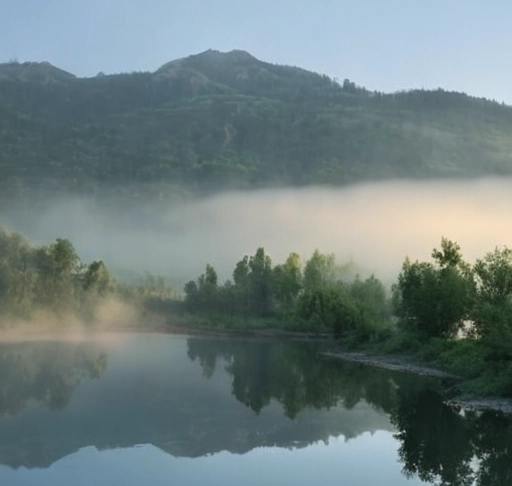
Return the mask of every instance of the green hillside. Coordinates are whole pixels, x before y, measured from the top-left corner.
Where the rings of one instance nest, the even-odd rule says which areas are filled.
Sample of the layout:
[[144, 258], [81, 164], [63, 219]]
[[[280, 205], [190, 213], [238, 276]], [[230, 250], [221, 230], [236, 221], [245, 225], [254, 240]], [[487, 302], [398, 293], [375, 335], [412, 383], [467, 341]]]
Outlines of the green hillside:
[[395, 178], [472, 177], [484, 175], [512, 174], [512, 108], [490, 101], [452, 92], [420, 90], [390, 94], [370, 92], [347, 80], [340, 84], [327, 77], [298, 68], [265, 63], [242, 51], [223, 53], [211, 51], [169, 62], [153, 73], [136, 73], [78, 78], [47, 63], [0, 63], [0, 193], [2, 198], [23, 199], [35, 194], [60, 191], [96, 195], [106, 192], [131, 197], [148, 192], [159, 197], [178, 192], [216, 191], [224, 189], [315, 184], [343, 184], [356, 181]]

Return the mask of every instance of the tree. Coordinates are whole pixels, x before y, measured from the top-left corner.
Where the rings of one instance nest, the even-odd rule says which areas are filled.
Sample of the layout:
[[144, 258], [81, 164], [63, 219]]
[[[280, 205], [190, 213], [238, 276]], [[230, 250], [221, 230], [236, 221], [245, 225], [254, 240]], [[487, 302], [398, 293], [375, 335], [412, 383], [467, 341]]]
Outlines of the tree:
[[272, 265], [271, 258], [265, 254], [264, 248], [259, 247], [254, 256], [250, 257], [248, 265], [250, 270], [249, 277], [250, 290], [251, 308], [253, 312], [257, 315], [265, 316], [271, 314], [272, 304]]
[[33, 255], [34, 251], [23, 237], [14, 233], [8, 233], [0, 228], [0, 304], [3, 312], [6, 312], [19, 315], [26, 315], [30, 310], [32, 306], [34, 297], [34, 288], [37, 276], [33, 263]]
[[470, 267], [463, 261], [459, 246], [455, 243], [443, 238], [441, 244], [441, 250], [434, 249], [432, 255], [435, 263], [405, 260], [397, 283], [393, 288], [393, 298], [395, 310], [404, 328], [419, 331], [431, 337], [450, 337], [454, 335], [460, 320], [468, 318], [474, 298], [474, 281]]
[[320, 288], [316, 290], [308, 291], [301, 295], [298, 304], [298, 310], [299, 316], [315, 326], [327, 331], [332, 331], [339, 337], [351, 332], [359, 332], [365, 328], [364, 315], [361, 308], [350, 296], [341, 285]]
[[334, 284], [336, 280], [336, 266], [334, 254], [322, 254], [316, 249], [311, 257], [306, 263], [304, 271], [304, 288], [306, 292], [322, 288]]
[[99, 297], [105, 297], [115, 289], [115, 282], [103, 261], [95, 261], [88, 266], [83, 276], [83, 288], [86, 293]]
[[512, 294], [512, 249], [505, 247], [503, 248], [495, 248], [495, 250], [486, 254], [483, 259], [477, 260], [474, 266], [474, 269], [477, 280], [477, 285], [479, 297], [486, 301], [494, 303], [500, 303], [510, 298]]
[[459, 245], [455, 242], [453, 242], [443, 237], [441, 241], [441, 250], [433, 249], [431, 254], [432, 258], [436, 261], [440, 268], [456, 267], [463, 264], [461, 249]]
[[197, 285], [195, 281], [191, 280], [185, 284], [184, 290], [185, 292], [185, 303], [190, 311], [198, 310], [200, 306], [199, 304], [198, 289]]
[[77, 289], [79, 285], [79, 276], [81, 268], [81, 262], [70, 240], [58, 238], [53, 244], [39, 248], [35, 253], [35, 260], [38, 274], [37, 289], [37, 298], [40, 305], [52, 307], [54, 311], [69, 310], [74, 306]]
[[186, 302], [190, 309], [191, 310], [203, 310], [212, 311], [217, 309], [218, 285], [217, 283], [218, 279], [217, 273], [212, 265], [208, 264], [206, 266], [205, 273], [201, 274], [197, 281], [198, 282], [190, 281], [185, 285]]
[[248, 284], [248, 276], [250, 271], [249, 264], [249, 258], [246, 254], [242, 260], [237, 263], [235, 268], [233, 272], [233, 277], [235, 285], [244, 286]]
[[385, 321], [389, 316], [390, 310], [385, 288], [381, 281], [373, 275], [363, 281], [358, 275], [350, 286], [350, 294], [353, 299], [360, 304], [366, 315], [373, 321]]
[[297, 253], [291, 253], [284, 264], [278, 265], [273, 269], [274, 295], [277, 301], [286, 308], [290, 308], [296, 299], [303, 285], [302, 263], [300, 257]]
[[504, 248], [497, 248], [493, 251], [486, 254], [483, 259], [477, 260], [474, 266], [474, 270], [476, 278], [477, 297], [473, 317], [479, 335], [494, 346], [500, 348], [510, 356], [512, 346], [512, 250], [504, 246]]

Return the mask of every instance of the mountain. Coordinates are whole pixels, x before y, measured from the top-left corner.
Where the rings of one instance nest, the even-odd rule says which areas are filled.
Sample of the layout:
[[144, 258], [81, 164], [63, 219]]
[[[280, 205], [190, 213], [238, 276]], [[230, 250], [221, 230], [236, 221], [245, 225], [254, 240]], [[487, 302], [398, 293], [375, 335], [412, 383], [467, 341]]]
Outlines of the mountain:
[[54, 83], [64, 84], [76, 78], [75, 76], [54, 66], [47, 62], [25, 62], [23, 63], [14, 62], [0, 64], [0, 81], [22, 82], [42, 85]]
[[69, 192], [92, 195], [115, 194], [131, 198], [149, 194], [161, 198], [174, 194], [274, 186], [318, 184], [344, 184], [358, 181], [397, 178], [461, 178], [512, 174], [512, 107], [454, 92], [417, 90], [388, 94], [370, 92], [347, 79], [341, 84], [327, 77], [295, 67], [275, 65], [261, 61], [244, 51], [208, 51], [166, 63], [156, 71], [78, 78], [48, 63], [0, 63], [0, 194], [4, 201], [28, 200], [38, 194]]

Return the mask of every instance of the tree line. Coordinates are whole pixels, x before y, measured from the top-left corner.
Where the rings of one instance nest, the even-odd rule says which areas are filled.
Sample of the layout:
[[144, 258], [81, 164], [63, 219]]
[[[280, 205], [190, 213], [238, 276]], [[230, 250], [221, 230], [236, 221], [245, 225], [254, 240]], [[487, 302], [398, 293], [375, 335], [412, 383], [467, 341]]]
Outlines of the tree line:
[[[38, 311], [48, 311], [58, 320], [73, 315], [89, 323], [94, 321], [96, 308], [110, 296], [122, 299], [141, 312], [141, 325], [150, 325], [151, 317], [157, 314], [171, 324], [176, 317], [186, 324], [211, 324], [226, 327], [233, 325], [239, 328], [254, 326], [332, 333], [346, 345], [380, 345], [385, 352], [414, 352], [421, 358], [467, 377], [470, 389], [477, 392], [512, 396], [512, 248], [497, 247], [472, 264], [463, 259], [460, 245], [443, 237], [440, 247], [433, 250], [430, 261], [412, 261], [406, 258], [390, 293], [376, 276], [361, 278], [350, 264], [340, 265], [332, 254], [324, 254], [317, 250], [305, 261], [296, 253], [290, 253], [283, 263], [275, 264], [263, 248], [258, 248], [254, 255], [245, 255], [234, 267], [231, 279], [221, 284], [214, 266], [207, 264], [204, 273], [185, 285], [183, 294], [171, 291], [162, 279], [149, 279], [141, 284], [118, 285], [102, 261], [83, 264], [69, 239], [58, 238], [51, 244], [38, 247], [31, 246], [22, 236], [0, 229], [0, 326], [18, 320], [29, 320]], [[461, 341], [454, 339], [462, 335], [468, 338]]]
[[9, 319], [30, 319], [37, 310], [49, 311], [56, 317], [74, 314], [87, 320], [91, 319], [95, 307], [105, 298], [116, 291], [116, 283], [103, 261], [96, 261], [85, 265], [80, 259], [73, 245], [68, 239], [58, 238], [51, 244], [38, 247], [33, 246], [19, 234], [8, 232], [0, 227], [0, 326]]
[[351, 276], [350, 264], [340, 265], [333, 254], [324, 254], [316, 250], [305, 263], [297, 253], [291, 253], [283, 264], [273, 265], [271, 258], [263, 248], [258, 248], [254, 255], [243, 257], [235, 266], [232, 279], [220, 285], [215, 267], [209, 264], [197, 280], [191, 280], [185, 286], [185, 305], [189, 311], [260, 317], [278, 316], [299, 318], [325, 329], [332, 329], [340, 333], [370, 324], [389, 322], [392, 315], [398, 318], [398, 327], [409, 332], [417, 332], [429, 337], [454, 338], [465, 323], [470, 328], [467, 332], [495, 343], [509, 343], [512, 331], [512, 249], [499, 246], [471, 265], [463, 259], [460, 246], [456, 242], [443, 238], [439, 249], [433, 249], [431, 261], [412, 261], [406, 258], [389, 296], [381, 281], [373, 275], [363, 280], [359, 275]]
[[439, 248], [433, 249], [430, 261], [412, 261], [406, 257], [396, 281], [389, 292], [380, 280], [373, 275], [365, 279], [352, 275], [348, 268], [337, 263], [334, 256], [316, 251], [304, 264], [297, 253], [291, 253], [284, 263], [274, 265], [262, 247], [252, 256], [244, 256], [235, 266], [232, 279], [220, 285], [214, 267], [209, 264], [197, 280], [186, 283], [184, 306], [189, 313], [207, 316], [212, 322], [221, 322], [232, 316], [243, 325], [253, 319], [271, 322], [278, 326], [321, 332], [331, 332], [346, 345], [376, 345], [383, 352], [409, 352], [421, 359], [451, 370], [468, 379], [464, 384], [469, 392], [512, 396], [512, 248], [497, 247], [472, 264], [464, 261], [459, 244], [443, 237]]
[[233, 279], [219, 285], [217, 273], [212, 265], [206, 265], [205, 273], [185, 285], [185, 307], [189, 312], [236, 316], [240, 318], [261, 318], [276, 319], [283, 323], [293, 323], [297, 327], [335, 332], [337, 336], [353, 334], [365, 339], [377, 332], [389, 318], [390, 311], [383, 284], [373, 276], [363, 280], [357, 276], [350, 281], [350, 269], [337, 264], [334, 255], [316, 252], [304, 263], [297, 253], [291, 253], [284, 263], [274, 266], [270, 257], [263, 248], [258, 248], [254, 255], [242, 257], [233, 270]]

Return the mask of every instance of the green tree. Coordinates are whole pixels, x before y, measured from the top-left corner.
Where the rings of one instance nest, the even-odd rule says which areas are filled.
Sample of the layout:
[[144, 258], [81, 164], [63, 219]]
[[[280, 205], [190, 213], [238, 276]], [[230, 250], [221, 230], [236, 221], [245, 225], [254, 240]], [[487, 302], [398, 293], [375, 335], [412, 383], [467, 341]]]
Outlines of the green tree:
[[83, 276], [83, 288], [86, 293], [100, 297], [104, 297], [115, 290], [115, 281], [111, 275], [103, 261], [96, 261], [88, 265]]
[[386, 293], [386, 290], [382, 282], [373, 275], [363, 281], [358, 275], [350, 286], [350, 294], [355, 301], [360, 303], [366, 313], [370, 314], [373, 320], [377, 320], [382, 321], [388, 319], [390, 315], [390, 309]]
[[38, 249], [35, 258], [39, 276], [38, 281], [38, 288], [37, 292], [40, 305], [52, 307], [55, 311], [66, 310], [71, 310], [74, 304], [79, 280], [79, 275], [81, 268], [81, 262], [70, 240], [58, 238], [53, 244]]
[[316, 290], [334, 284], [336, 280], [337, 272], [335, 258], [334, 254], [325, 255], [316, 250], [306, 263], [304, 271], [304, 288], [306, 292]]
[[264, 248], [259, 247], [254, 256], [250, 257], [248, 264], [250, 269], [249, 278], [251, 306], [252, 313], [262, 316], [266, 316], [270, 314], [272, 310], [272, 265], [271, 258], [265, 253]]
[[469, 317], [474, 298], [474, 282], [472, 273], [469, 267], [462, 259], [458, 245], [444, 238], [441, 243], [441, 250], [434, 249], [432, 253], [434, 263], [417, 261], [413, 263], [406, 259], [399, 274], [398, 281], [393, 288], [393, 300], [396, 313], [405, 329], [413, 329], [432, 337], [449, 337], [454, 335], [460, 321]]
[[296, 300], [303, 286], [302, 263], [300, 257], [297, 253], [291, 253], [284, 264], [277, 265], [273, 270], [274, 291], [273, 292], [276, 299], [283, 307], [289, 309]]
[[33, 264], [33, 259], [34, 251], [23, 237], [15, 233], [8, 233], [0, 227], [0, 312], [9, 313], [16, 315], [26, 315], [32, 308], [34, 296], [34, 289], [37, 278], [37, 274]]
[[341, 285], [337, 285], [306, 292], [300, 296], [298, 307], [299, 316], [318, 328], [325, 331], [332, 331], [339, 337], [352, 332], [357, 332], [365, 327], [364, 315], [360, 306], [355, 302]]
[[213, 266], [209, 264], [206, 265], [205, 273], [201, 274], [197, 281], [198, 282], [190, 281], [185, 285], [186, 303], [190, 310], [200, 310], [213, 311], [218, 310], [218, 276]]
[[188, 309], [191, 311], [199, 310], [200, 307], [199, 302], [199, 298], [198, 287], [195, 281], [191, 280], [186, 283], [184, 287], [185, 295], [185, 303]]
[[504, 247], [502, 248], [495, 248], [495, 250], [486, 254], [483, 259], [477, 260], [474, 266], [477, 282], [479, 297], [489, 302], [500, 303], [510, 298], [512, 294], [512, 249]]
[[474, 271], [476, 276], [477, 296], [473, 316], [478, 334], [487, 342], [500, 349], [508, 355], [512, 355], [512, 250], [504, 246], [504, 248], [497, 248], [493, 251], [488, 253], [481, 259], [477, 260], [474, 266]]

